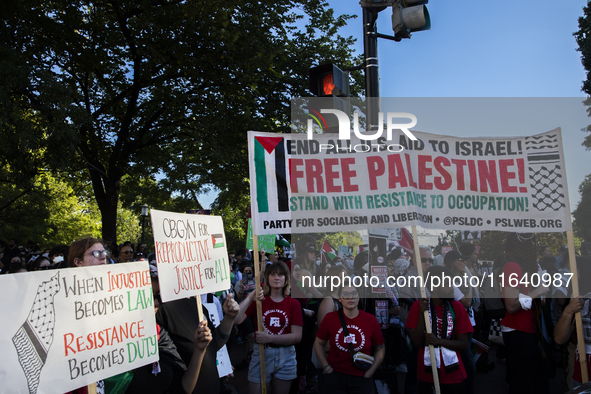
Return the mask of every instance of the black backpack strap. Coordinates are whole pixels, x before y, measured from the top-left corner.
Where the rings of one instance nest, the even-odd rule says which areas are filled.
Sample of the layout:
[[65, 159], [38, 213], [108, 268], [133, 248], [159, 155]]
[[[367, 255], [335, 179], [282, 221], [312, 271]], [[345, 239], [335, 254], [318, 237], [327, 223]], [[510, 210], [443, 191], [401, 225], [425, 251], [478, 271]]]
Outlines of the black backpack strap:
[[332, 297], [335, 309], [335, 311], [339, 311], [341, 309], [341, 305], [339, 300], [337, 298], [333, 297]]
[[[344, 339], [345, 338], [349, 336], [349, 332], [347, 328], [342, 309], [338, 310], [338, 315], [345, 335]], [[353, 356], [355, 353], [352, 345], [349, 341], [348, 346], [349, 350], [351, 354], [351, 359], [353, 364]]]
[[213, 300], [213, 294], [211, 293], [207, 293], [207, 303], [211, 303], [215, 302]]

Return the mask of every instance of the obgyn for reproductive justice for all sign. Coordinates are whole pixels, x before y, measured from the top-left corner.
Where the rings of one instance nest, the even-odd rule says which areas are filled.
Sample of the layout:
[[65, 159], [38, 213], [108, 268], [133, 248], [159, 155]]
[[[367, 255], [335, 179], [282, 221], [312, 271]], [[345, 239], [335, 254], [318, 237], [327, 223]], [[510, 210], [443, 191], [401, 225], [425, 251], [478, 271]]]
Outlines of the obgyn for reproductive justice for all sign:
[[400, 130], [393, 130], [390, 137], [386, 134], [372, 141], [361, 139], [352, 132], [349, 140], [339, 139], [339, 133], [315, 134], [311, 140], [307, 134], [279, 134], [250, 131], [248, 135], [252, 205], [255, 233], [260, 234], [349, 231], [364, 228], [399, 227], [413, 225], [438, 229], [555, 232], [571, 230], [565, 202], [564, 163], [561, 130], [555, 130], [531, 136], [496, 138], [492, 137], [460, 138], [412, 131], [415, 140]]

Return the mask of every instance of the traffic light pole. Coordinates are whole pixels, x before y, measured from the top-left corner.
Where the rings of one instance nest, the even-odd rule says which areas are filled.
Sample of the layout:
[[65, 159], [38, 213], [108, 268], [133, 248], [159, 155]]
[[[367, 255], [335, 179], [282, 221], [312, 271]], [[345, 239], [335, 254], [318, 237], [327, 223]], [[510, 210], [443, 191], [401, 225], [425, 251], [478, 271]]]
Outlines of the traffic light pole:
[[379, 88], [379, 82], [377, 44], [378, 33], [377, 32], [377, 23], [378, 14], [381, 9], [369, 8], [363, 7], [364, 48], [365, 66], [366, 106], [367, 104], [367, 130], [377, 130], [379, 126], [379, 99], [380, 95]]

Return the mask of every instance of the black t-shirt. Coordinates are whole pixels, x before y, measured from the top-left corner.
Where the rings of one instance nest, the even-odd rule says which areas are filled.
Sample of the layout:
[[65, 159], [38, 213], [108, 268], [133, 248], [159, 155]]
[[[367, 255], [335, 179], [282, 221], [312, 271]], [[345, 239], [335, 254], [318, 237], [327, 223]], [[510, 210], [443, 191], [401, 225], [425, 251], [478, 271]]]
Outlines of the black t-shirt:
[[[195, 296], [165, 303], [159, 309], [156, 315], [157, 323], [167, 330], [185, 364], [189, 365], [192, 355], [194, 347], [193, 342], [194, 333], [198, 326], [199, 320]], [[219, 393], [220, 388], [219, 379], [216, 362], [217, 354], [217, 350], [223, 346], [224, 342], [218, 342], [215, 333], [215, 329], [211, 321], [209, 320], [207, 311], [204, 307], [203, 314], [208, 321], [208, 325], [213, 335], [213, 339], [206, 349], [197, 383], [193, 393]]]

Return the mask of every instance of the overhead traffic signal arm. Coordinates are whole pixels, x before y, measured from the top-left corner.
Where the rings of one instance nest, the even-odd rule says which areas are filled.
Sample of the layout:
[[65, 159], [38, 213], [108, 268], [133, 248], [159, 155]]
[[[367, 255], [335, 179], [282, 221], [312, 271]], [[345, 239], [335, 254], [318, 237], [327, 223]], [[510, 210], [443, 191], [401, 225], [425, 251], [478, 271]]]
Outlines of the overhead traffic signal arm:
[[392, 28], [395, 34], [395, 38], [398, 42], [403, 38], [410, 38], [412, 32], [428, 30], [431, 28], [431, 23], [429, 14], [426, 5], [429, 0], [394, 0], [392, 7]]

